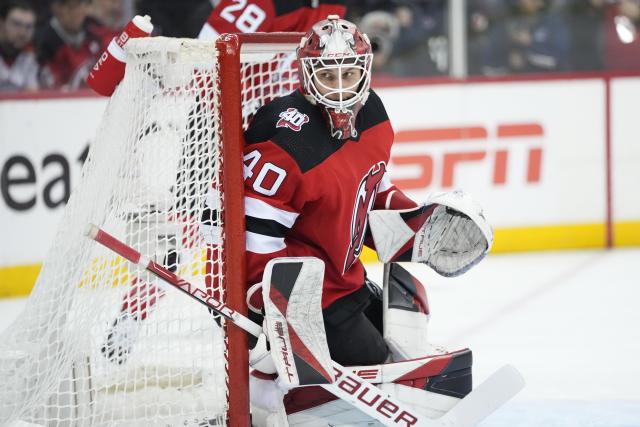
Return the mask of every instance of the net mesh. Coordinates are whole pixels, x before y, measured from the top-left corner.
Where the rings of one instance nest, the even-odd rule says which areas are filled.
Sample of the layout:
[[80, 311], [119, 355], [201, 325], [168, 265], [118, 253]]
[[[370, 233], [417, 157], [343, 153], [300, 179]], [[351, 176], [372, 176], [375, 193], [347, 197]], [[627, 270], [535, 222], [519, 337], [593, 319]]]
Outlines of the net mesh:
[[[68, 204], [63, 219], [24, 312], [0, 337], [0, 426], [16, 421], [49, 426], [96, 426], [219, 425], [225, 423], [227, 406], [226, 349], [224, 332], [206, 308], [93, 242], [83, 234], [88, 223], [96, 224], [206, 292], [224, 300], [222, 245], [207, 254], [207, 246], [198, 229], [206, 198], [219, 211], [212, 224], [224, 232], [224, 189], [221, 182], [222, 154], [219, 113], [225, 102], [218, 97], [217, 55], [212, 43], [177, 39], [155, 38], [129, 41], [127, 74], [109, 103], [83, 170], [83, 175]], [[290, 70], [291, 58], [274, 47], [270, 53], [248, 53], [242, 65], [242, 100], [245, 126], [257, 108], [275, 96], [293, 89], [296, 79]]]

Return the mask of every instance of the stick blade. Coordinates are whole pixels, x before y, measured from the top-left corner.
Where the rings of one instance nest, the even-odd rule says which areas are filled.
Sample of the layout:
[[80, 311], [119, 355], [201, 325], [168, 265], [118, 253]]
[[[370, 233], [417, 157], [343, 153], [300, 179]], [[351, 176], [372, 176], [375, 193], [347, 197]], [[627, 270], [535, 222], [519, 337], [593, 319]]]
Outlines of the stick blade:
[[511, 365], [505, 365], [499, 369], [469, 394], [438, 420], [440, 425], [444, 426], [459, 427], [470, 427], [476, 425], [522, 390], [525, 384], [524, 379], [518, 370]]

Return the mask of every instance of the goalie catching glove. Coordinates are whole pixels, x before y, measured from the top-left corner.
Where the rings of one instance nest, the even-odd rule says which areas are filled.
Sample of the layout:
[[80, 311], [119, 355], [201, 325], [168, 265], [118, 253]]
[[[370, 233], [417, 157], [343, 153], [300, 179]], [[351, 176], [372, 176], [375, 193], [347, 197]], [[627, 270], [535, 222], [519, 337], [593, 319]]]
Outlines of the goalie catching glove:
[[368, 215], [370, 229], [379, 259], [384, 263], [408, 261], [423, 263], [429, 266], [439, 274], [448, 277], [461, 275], [484, 258], [490, 249], [493, 242], [493, 230], [484, 217], [481, 207], [466, 193], [458, 190], [452, 192], [438, 193], [430, 197], [427, 202], [417, 208], [406, 210], [373, 210]]

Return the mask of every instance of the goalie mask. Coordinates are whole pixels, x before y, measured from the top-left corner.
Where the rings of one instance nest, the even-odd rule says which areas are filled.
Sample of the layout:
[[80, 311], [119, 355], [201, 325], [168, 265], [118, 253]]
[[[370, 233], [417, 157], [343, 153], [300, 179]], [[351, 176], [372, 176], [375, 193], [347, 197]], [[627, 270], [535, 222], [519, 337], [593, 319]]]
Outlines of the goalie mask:
[[302, 90], [306, 98], [313, 104], [321, 107], [330, 127], [331, 136], [338, 139], [357, 138], [355, 126], [356, 116], [366, 101], [369, 94], [371, 76], [372, 50], [368, 37], [360, 31], [353, 23], [341, 19], [336, 15], [330, 15], [327, 20], [320, 21], [303, 37], [297, 50], [301, 80]]

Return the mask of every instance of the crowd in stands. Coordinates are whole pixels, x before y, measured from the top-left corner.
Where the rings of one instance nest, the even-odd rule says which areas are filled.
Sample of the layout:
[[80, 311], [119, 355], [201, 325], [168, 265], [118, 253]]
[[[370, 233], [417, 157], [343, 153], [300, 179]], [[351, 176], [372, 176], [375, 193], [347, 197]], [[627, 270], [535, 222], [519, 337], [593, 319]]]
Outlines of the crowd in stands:
[[614, 70], [619, 71], [640, 71], [640, 42], [637, 31], [640, 20], [640, 0], [469, 0], [468, 38], [469, 70], [471, 74], [496, 75], [545, 72]]
[[[588, 71], [640, 71], [640, 0], [466, 0], [467, 64], [468, 74], [491, 76], [547, 72]], [[360, 6], [348, 8], [350, 16], [369, 35], [378, 51], [376, 72], [398, 77], [445, 75], [449, 73], [448, 0], [365, 0], [356, 3]]]
[[[467, 61], [469, 75], [507, 75], [523, 73], [614, 70], [640, 71], [640, 40], [637, 27], [640, 23], [640, 0], [467, 0]], [[31, 91], [41, 89], [72, 90], [83, 87], [90, 68], [111, 40], [135, 14], [151, 15], [155, 28], [154, 34], [173, 37], [196, 37], [217, 1], [213, 0], [0, 0], [0, 91]], [[347, 18], [357, 23], [370, 37], [376, 53], [374, 67], [376, 74], [400, 78], [447, 75], [449, 71], [448, 0], [352, 0], [347, 3]]]

